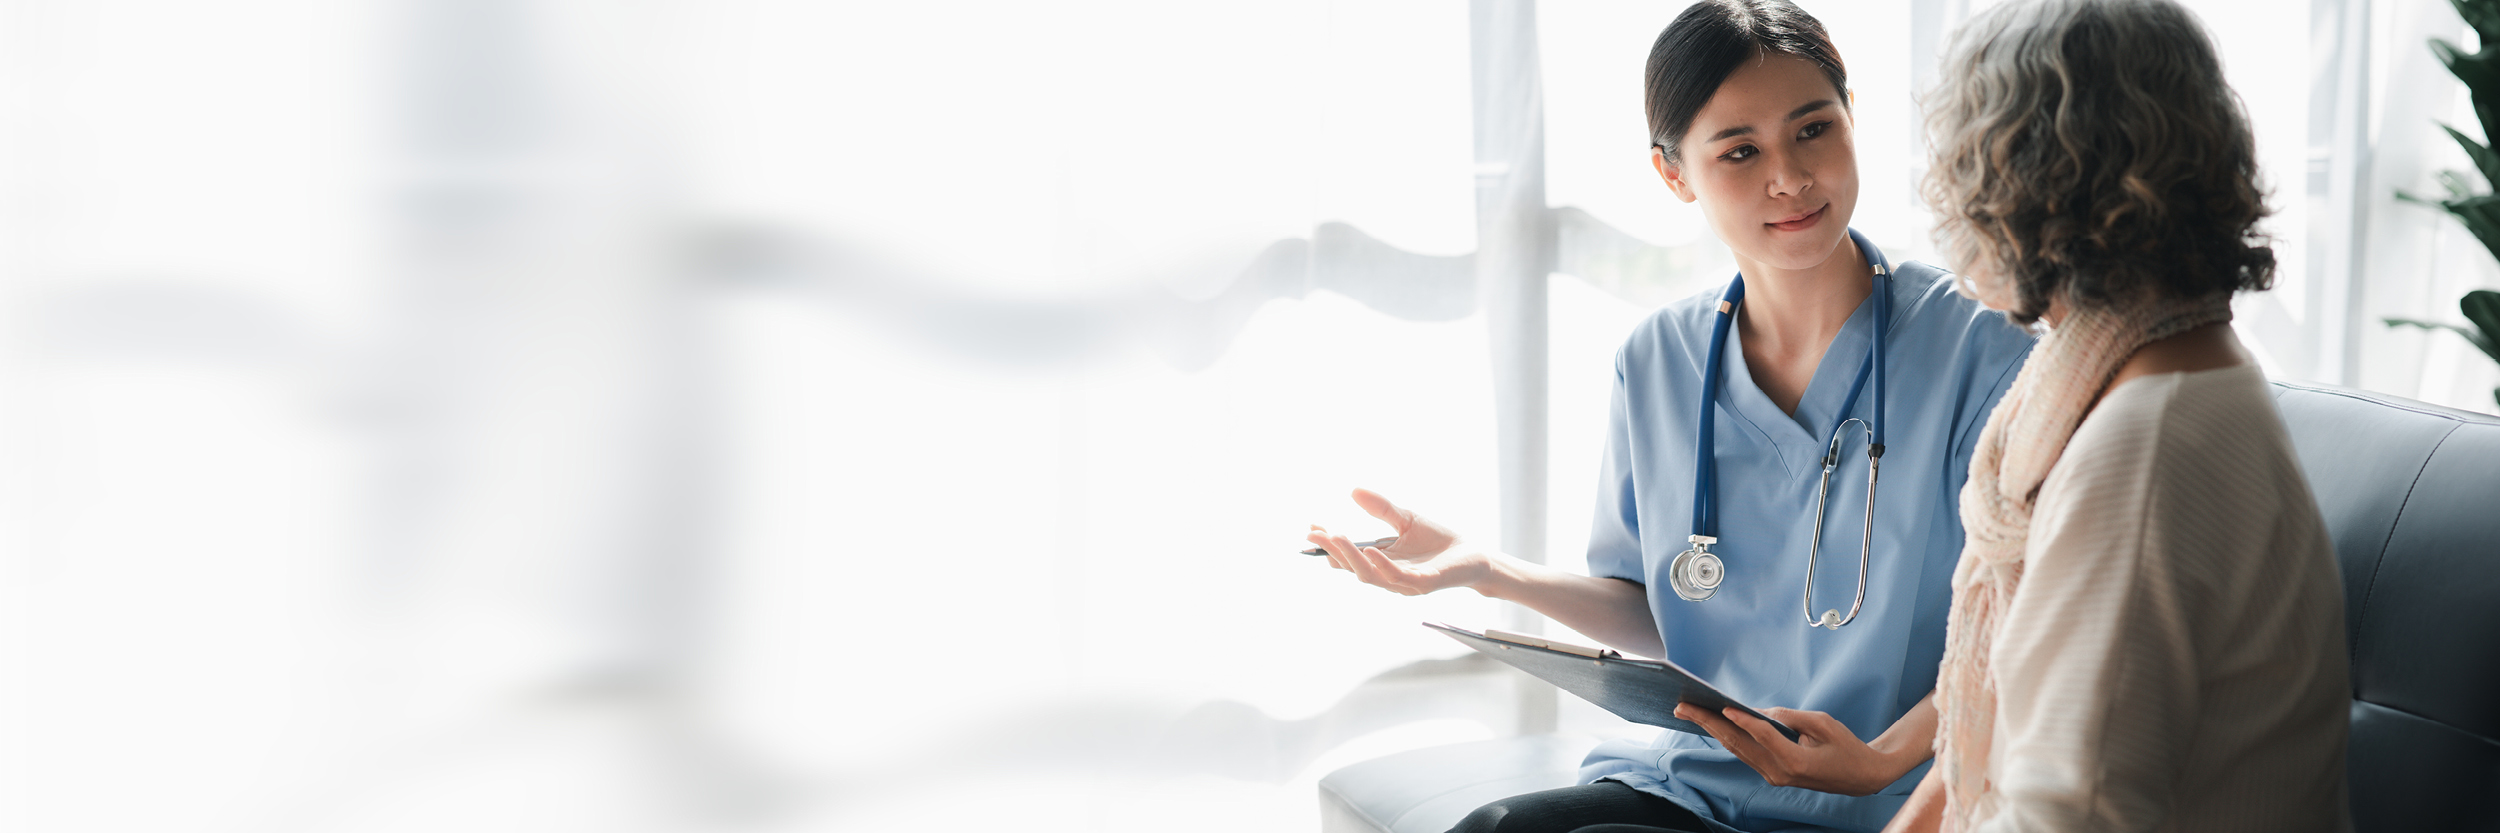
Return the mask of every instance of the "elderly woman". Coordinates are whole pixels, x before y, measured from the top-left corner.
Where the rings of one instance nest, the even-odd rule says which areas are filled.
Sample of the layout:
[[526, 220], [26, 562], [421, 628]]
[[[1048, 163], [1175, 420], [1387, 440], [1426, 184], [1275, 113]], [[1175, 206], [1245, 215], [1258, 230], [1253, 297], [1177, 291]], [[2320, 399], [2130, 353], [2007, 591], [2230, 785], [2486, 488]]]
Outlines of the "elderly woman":
[[2171, 0], [2043, 0], [1994, 6], [1960, 33], [1929, 113], [1935, 155], [1925, 190], [1968, 292], [2020, 322], [2042, 322], [2048, 330], [1982, 433], [1961, 501], [1968, 541], [1958, 566], [1937, 700], [1940, 722], [1935, 765], [1890, 830], [2347, 830], [2344, 764], [2348, 699], [2341, 596], [2327, 536], [2262, 377], [2229, 327], [2231, 294], [2268, 286], [2275, 259], [2254, 226], [2264, 215], [2247, 121], [2200, 24]]

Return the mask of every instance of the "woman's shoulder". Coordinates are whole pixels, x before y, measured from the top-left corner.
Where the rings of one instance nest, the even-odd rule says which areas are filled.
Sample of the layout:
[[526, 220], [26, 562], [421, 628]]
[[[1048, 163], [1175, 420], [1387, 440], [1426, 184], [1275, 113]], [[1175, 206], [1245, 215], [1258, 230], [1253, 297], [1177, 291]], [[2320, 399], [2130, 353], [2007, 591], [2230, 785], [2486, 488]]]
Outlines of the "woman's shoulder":
[[1641, 321], [1626, 338], [1617, 353], [1618, 369], [1650, 363], [1671, 356], [1681, 356], [1705, 349], [1713, 322], [1711, 317], [1725, 288], [1722, 284], [1709, 289], [1663, 305]]
[[2102, 423], [2161, 426], [2171, 432], [2255, 420], [2278, 422], [2265, 375], [2257, 364], [2243, 362], [2221, 367], [2182, 371], [2148, 373], [2113, 385], [2085, 417], [2084, 424]]
[[2059, 462], [2067, 478], [2120, 476], [2124, 479], [2171, 482], [2216, 479], [2218, 486], [2242, 487], [2268, 478], [2244, 478], [2248, 464], [2282, 463], [2289, 453], [2288, 436], [2277, 414], [2263, 371], [2251, 363], [2226, 367], [2140, 376], [2110, 388], [2077, 428]]
[[2017, 359], [2027, 354], [2036, 339], [2030, 332], [1957, 290], [1955, 276], [1945, 269], [1917, 261], [1904, 261], [1894, 269], [1891, 291], [1892, 305], [1896, 312], [1889, 332], [1897, 337], [1906, 332], [1943, 334], [1942, 341], [2000, 360]]
[[[2191, 588], [2202, 598], [2224, 598], [2234, 589], [2293, 575], [2331, 584], [2335, 569], [2330, 542], [2263, 372], [2252, 363], [2229, 367], [2145, 375], [2111, 388], [2077, 428], [2043, 483], [2034, 517], [2035, 541], [2046, 523], [2052, 540], [2066, 538], [2089, 545], [2069, 546], [2063, 560], [2103, 558], [2110, 551], [2133, 551], [2138, 558], [2159, 557], [2164, 581]], [[2054, 546], [2034, 552], [2033, 559], [2062, 560]]]
[[1916, 369], [1920, 372], [1897, 374], [1906, 381], [1932, 385], [1936, 393], [1953, 397], [1961, 415], [1954, 427], [1957, 445], [1967, 448], [2004, 391], [2009, 389], [2037, 340], [2031, 332], [1956, 290], [1954, 275], [1940, 268], [1916, 261], [1904, 261], [1895, 268], [1890, 292], [1894, 315], [1887, 333], [1888, 366]]

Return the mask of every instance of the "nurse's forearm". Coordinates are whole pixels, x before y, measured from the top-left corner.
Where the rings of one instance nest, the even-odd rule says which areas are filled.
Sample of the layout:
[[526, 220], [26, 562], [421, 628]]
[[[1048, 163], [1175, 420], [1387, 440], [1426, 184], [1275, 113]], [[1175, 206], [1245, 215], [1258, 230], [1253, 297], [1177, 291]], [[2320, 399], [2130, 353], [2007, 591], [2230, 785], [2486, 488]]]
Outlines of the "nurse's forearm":
[[1579, 633], [1624, 652], [1649, 657], [1663, 657], [1664, 651], [1644, 585], [1620, 579], [1591, 577], [1536, 564], [1505, 555], [1493, 555], [1488, 577], [1473, 586], [1481, 595], [1519, 603]]

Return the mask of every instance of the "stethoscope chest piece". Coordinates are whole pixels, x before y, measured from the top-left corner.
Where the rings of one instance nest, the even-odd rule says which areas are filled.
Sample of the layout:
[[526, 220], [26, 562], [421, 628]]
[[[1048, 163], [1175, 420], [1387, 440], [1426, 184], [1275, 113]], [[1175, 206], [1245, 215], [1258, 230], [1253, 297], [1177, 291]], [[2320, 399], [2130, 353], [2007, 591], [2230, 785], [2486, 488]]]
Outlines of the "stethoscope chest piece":
[[1708, 551], [1708, 547], [1717, 542], [1713, 536], [1692, 535], [1689, 539], [1693, 546], [1672, 560], [1669, 571], [1669, 583], [1679, 597], [1689, 601], [1702, 601], [1713, 596], [1725, 577], [1723, 562], [1718, 556]]

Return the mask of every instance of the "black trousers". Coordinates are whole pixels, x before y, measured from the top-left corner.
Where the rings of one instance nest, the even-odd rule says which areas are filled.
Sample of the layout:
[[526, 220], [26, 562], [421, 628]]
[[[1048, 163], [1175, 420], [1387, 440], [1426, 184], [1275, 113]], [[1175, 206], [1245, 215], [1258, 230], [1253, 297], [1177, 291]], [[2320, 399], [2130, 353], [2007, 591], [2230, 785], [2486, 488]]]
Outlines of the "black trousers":
[[1591, 784], [1542, 791], [1507, 798], [1482, 806], [1460, 821], [1450, 833], [1707, 833], [1708, 828], [1694, 813], [1669, 800], [1641, 792], [1617, 781], [1602, 781]]

